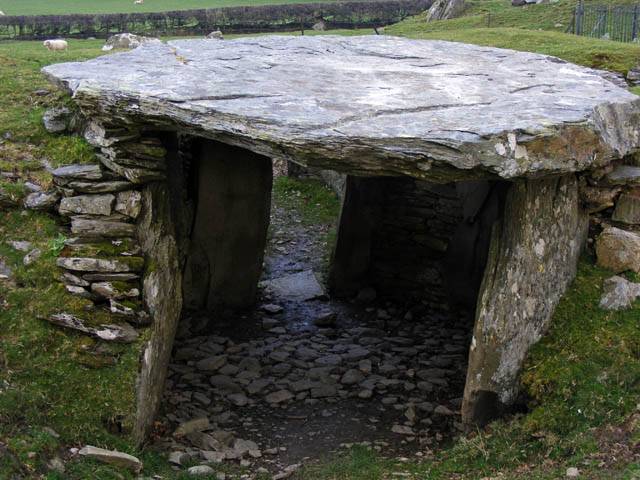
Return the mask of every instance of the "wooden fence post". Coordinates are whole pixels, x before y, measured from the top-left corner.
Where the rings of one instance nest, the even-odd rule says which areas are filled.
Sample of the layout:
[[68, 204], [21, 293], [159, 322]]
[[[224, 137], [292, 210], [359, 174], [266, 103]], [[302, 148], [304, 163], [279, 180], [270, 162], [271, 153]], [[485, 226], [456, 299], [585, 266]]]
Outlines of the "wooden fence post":
[[631, 41], [636, 41], [638, 37], [638, 13], [639, 7], [637, 3], [634, 7], [633, 13], [632, 28], [632, 36]]

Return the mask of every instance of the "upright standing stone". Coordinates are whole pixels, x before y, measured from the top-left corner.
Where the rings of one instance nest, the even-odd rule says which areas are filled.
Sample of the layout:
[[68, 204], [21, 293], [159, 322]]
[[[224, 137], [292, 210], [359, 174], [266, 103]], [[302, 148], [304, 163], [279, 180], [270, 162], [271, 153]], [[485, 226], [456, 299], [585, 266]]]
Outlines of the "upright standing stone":
[[198, 200], [192, 238], [192, 248], [187, 266], [185, 291], [191, 294], [186, 300], [190, 306], [213, 308], [218, 306], [247, 307], [254, 302], [257, 290], [257, 284], [261, 272], [269, 220], [272, 179], [272, 167], [269, 159], [246, 150], [210, 141], [203, 140], [197, 148], [196, 154], [198, 169]]
[[587, 218], [579, 207], [577, 182], [574, 174], [550, 179], [526, 180], [514, 183], [507, 194], [503, 217], [494, 227], [488, 260], [477, 309], [462, 410], [463, 420], [467, 423], [484, 424], [499, 415], [505, 405], [512, 404], [518, 392], [518, 375], [529, 347], [539, 340], [547, 328], [555, 307], [575, 275], [577, 261], [586, 237]]
[[329, 283], [331, 291], [338, 295], [352, 295], [367, 284], [371, 258], [372, 240], [372, 235], [379, 216], [380, 201], [384, 184], [384, 179], [347, 176], [338, 229], [337, 239], [332, 259]]

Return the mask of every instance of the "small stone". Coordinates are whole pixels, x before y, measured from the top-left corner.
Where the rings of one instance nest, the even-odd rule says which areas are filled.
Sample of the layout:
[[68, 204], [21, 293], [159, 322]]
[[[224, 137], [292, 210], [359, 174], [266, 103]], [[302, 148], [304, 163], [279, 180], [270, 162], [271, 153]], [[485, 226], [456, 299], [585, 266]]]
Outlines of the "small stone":
[[115, 211], [134, 219], [138, 217], [141, 211], [142, 205], [142, 195], [139, 191], [132, 190], [128, 191], [124, 191], [117, 194], [117, 198], [115, 206]]
[[606, 227], [596, 240], [596, 246], [597, 262], [599, 266], [612, 270], [616, 273], [620, 273], [627, 270], [632, 270], [637, 273], [640, 273], [640, 235], [628, 231], [613, 227]]
[[56, 457], [52, 458], [47, 464], [48, 469], [59, 473], [64, 473], [66, 469], [65, 468], [64, 462], [60, 458], [56, 456]]
[[43, 252], [39, 249], [32, 249], [23, 259], [23, 263], [26, 267], [32, 264], [37, 260], [39, 259]]
[[600, 307], [606, 310], [619, 310], [629, 308], [632, 304], [640, 295], [640, 283], [634, 283], [629, 281], [622, 277], [614, 276], [604, 281], [603, 288], [603, 295], [600, 301]]
[[196, 368], [202, 371], [211, 372], [216, 371], [226, 364], [227, 360], [227, 355], [221, 355], [219, 356], [210, 357], [199, 361], [196, 364]]
[[435, 415], [446, 416], [451, 416], [455, 415], [455, 412], [454, 412], [447, 407], [443, 405], [439, 405], [434, 409], [434, 413]]
[[180, 466], [184, 463], [188, 461], [190, 457], [187, 453], [179, 451], [174, 451], [169, 454], [169, 460], [168, 458], [169, 463]]
[[621, 194], [617, 201], [615, 209], [611, 218], [614, 221], [632, 225], [636, 225], [640, 224], [640, 196], [628, 194]]
[[295, 396], [290, 392], [284, 389], [269, 394], [265, 397], [265, 401], [271, 404], [277, 404], [285, 402], [291, 400]]
[[195, 466], [188, 468], [187, 472], [189, 475], [196, 476], [202, 476], [214, 474], [216, 472], [210, 466], [204, 465], [197, 465], [199, 466]]
[[62, 199], [58, 210], [60, 214], [68, 216], [78, 214], [107, 216], [111, 215], [114, 202], [116, 197], [111, 194], [105, 194], [101, 195], [83, 195], [71, 197], [66, 197]]
[[22, 252], [28, 252], [33, 249], [32, 248], [32, 243], [27, 241], [8, 241], [7, 244], [13, 248], [15, 250]]
[[266, 304], [261, 306], [261, 309], [267, 313], [272, 314], [276, 314], [280, 313], [284, 310], [282, 306], [277, 305], [273, 304]]
[[345, 372], [340, 381], [343, 385], [351, 385], [360, 383], [364, 379], [364, 375], [358, 370], [354, 369], [350, 369]]
[[413, 430], [411, 427], [404, 425], [393, 425], [392, 429], [390, 430], [394, 433], [404, 435], [415, 435]]
[[358, 397], [362, 399], [368, 399], [372, 397], [373, 395], [373, 394], [372, 390], [367, 389], [363, 389], [365, 390], [361, 390], [358, 394]]
[[232, 394], [227, 396], [226, 398], [234, 405], [240, 407], [246, 406], [249, 402], [248, 398], [243, 394], [241, 393], [235, 393], [237, 394]]
[[209, 451], [204, 450], [206, 451], [201, 451], [201, 454], [204, 459], [208, 462], [219, 464], [223, 462], [225, 460], [226, 456], [225, 452]]
[[580, 472], [579, 472], [578, 468], [574, 467], [568, 467], [566, 471], [566, 477], [571, 478], [576, 478], [580, 476]]
[[177, 427], [173, 434], [174, 437], [182, 437], [194, 432], [200, 432], [206, 430], [210, 427], [210, 423], [208, 417], [199, 417], [182, 423]]
[[45, 111], [43, 115], [43, 124], [48, 133], [62, 133], [67, 130], [71, 122], [71, 111], [66, 107], [59, 107], [55, 108], [51, 108]]
[[259, 452], [259, 448], [257, 444], [250, 440], [245, 440], [239, 438], [235, 440], [233, 448], [240, 457], [250, 452]]
[[337, 314], [334, 312], [324, 312], [317, 317], [314, 321], [314, 324], [319, 327], [332, 327], [336, 325], [337, 318]]
[[88, 445], [79, 451], [80, 456], [84, 456], [106, 463], [129, 469], [137, 473], [141, 471], [143, 466], [141, 461], [137, 458], [131, 455], [121, 452], [108, 450]]
[[207, 35], [206, 36], [205, 38], [208, 39], [223, 40], [223, 35], [221, 31], [219, 30], [215, 30], [217, 31], [213, 31]]
[[37, 210], [50, 210], [54, 208], [58, 201], [60, 197], [59, 193], [54, 191], [55, 192], [35, 192], [28, 195], [27, 196], [24, 201], [24, 207], [28, 209]]

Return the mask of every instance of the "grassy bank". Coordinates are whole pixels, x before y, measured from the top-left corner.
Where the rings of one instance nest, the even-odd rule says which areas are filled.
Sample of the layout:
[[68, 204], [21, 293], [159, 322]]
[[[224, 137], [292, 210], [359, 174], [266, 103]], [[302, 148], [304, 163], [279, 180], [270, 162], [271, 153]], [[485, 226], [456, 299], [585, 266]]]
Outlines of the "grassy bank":
[[[564, 477], [567, 466], [579, 468], [583, 479], [636, 478], [640, 475], [638, 456], [640, 441], [638, 400], [640, 396], [640, 304], [627, 312], [607, 313], [597, 307], [603, 280], [612, 274], [594, 267], [591, 258], [582, 260], [578, 277], [556, 312], [551, 332], [531, 353], [522, 381], [529, 398], [530, 413], [492, 424], [486, 431], [477, 432], [422, 461], [391, 462], [361, 447], [328, 463], [308, 467], [297, 475], [298, 480], [467, 479], [555, 479]], [[83, 304], [67, 294], [53, 281], [58, 272], [53, 263], [66, 229], [45, 212], [23, 214], [19, 208], [0, 211], [0, 253], [14, 270], [15, 285], [0, 285], [0, 478], [24, 477], [57, 480], [134, 478], [128, 472], [86, 461], [68, 462], [66, 474], [50, 473], [46, 464], [55, 456], [68, 457], [68, 448], [87, 442], [134, 453], [144, 459], [146, 476], [159, 475], [166, 479], [187, 477], [170, 469], [163, 456], [149, 450], [137, 451], [119, 431], [131, 410], [131, 387], [138, 359], [125, 347], [103, 348], [83, 338], [53, 328], [39, 318], [64, 306], [82, 311]], [[0, 170], [18, 175], [18, 180], [2, 179], [0, 185], [19, 199], [24, 193], [25, 180], [47, 185], [51, 178], [42, 165], [42, 159], [55, 166], [91, 159], [93, 150], [80, 138], [48, 135], [41, 125], [42, 114], [47, 107], [70, 101], [52, 88], [38, 72], [42, 66], [55, 62], [87, 59], [100, 54], [101, 41], [71, 41], [69, 52], [47, 52], [39, 42], [0, 43]], [[388, 28], [386, 32], [416, 38], [440, 38], [551, 54], [585, 65], [625, 72], [640, 61], [640, 47], [571, 36], [554, 30], [568, 4], [561, 3], [507, 11], [505, 2], [474, 2], [467, 18], [425, 25], [418, 17]], [[292, 181], [276, 184], [276, 194], [300, 197], [308, 221], [322, 221], [335, 207], [335, 199], [315, 185]], [[29, 266], [22, 265], [22, 255], [10, 248], [5, 240], [29, 240], [44, 253], [37, 262]], [[480, 8], [492, 9], [497, 28], [465, 28], [483, 15]], [[542, 25], [545, 31], [522, 29], [527, 25]], [[544, 7], [558, 9], [552, 16]], [[0, 0], [0, 9], [9, 8]]]
[[155, 12], [239, 6], [248, 6], [276, 4], [310, 3], [315, 0], [147, 0], [141, 5], [134, 4], [133, 0], [102, 0], [98, 1], [88, 0], [57, 0], [53, 2], [44, 0], [0, 0], [0, 9], [7, 15], [37, 15], [92, 14], [148, 12]]

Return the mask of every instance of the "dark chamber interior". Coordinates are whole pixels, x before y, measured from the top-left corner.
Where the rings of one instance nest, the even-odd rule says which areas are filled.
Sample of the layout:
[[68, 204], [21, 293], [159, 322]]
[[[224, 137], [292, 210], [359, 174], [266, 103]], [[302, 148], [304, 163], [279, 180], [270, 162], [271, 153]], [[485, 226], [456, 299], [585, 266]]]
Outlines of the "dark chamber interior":
[[[184, 313], [178, 331], [160, 419], [169, 432], [182, 422], [201, 417], [209, 418], [210, 429], [181, 439], [184, 449], [220, 452], [227, 460], [242, 457], [271, 469], [299, 461], [304, 457], [319, 457], [346, 444], [365, 442], [372, 448], [390, 454], [425, 452], [461, 427], [458, 414], [462, 398], [475, 308], [488, 253], [492, 226], [499, 217], [504, 186], [498, 182], [479, 181], [438, 184], [402, 177], [345, 177], [342, 189], [342, 210], [334, 225], [308, 225], [299, 213], [272, 197], [273, 164], [269, 158], [209, 140], [182, 138], [178, 148], [184, 187], [174, 192], [183, 210], [184, 248]], [[307, 292], [274, 288], [270, 282], [287, 285], [313, 284], [316, 278], [326, 293], [314, 296]], [[263, 454], [259, 459], [238, 453], [237, 438], [255, 442]], [[322, 174], [308, 169], [306, 176]]]

